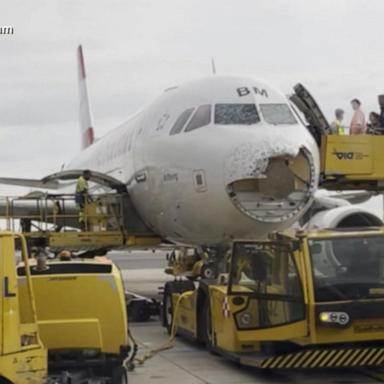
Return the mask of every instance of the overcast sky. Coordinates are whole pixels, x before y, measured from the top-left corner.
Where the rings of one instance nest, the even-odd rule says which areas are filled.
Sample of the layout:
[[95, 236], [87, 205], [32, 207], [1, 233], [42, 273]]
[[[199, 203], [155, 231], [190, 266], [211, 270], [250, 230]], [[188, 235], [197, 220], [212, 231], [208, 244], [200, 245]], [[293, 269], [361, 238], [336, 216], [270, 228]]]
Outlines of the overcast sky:
[[214, 56], [218, 73], [246, 74], [270, 82], [289, 94], [293, 85], [301, 81], [315, 97], [330, 120], [336, 106], [349, 111], [349, 101], [355, 97], [361, 98], [365, 112], [377, 109], [377, 95], [384, 92], [384, 63], [383, 34], [384, 1], [380, 0], [155, 0], [105, 1], [51, 0], [1, 0], [0, 5], [0, 26], [14, 26], [14, 36], [0, 35], [1, 58], [0, 63], [0, 176], [40, 177], [56, 171], [78, 153], [80, 144], [77, 117], [78, 112], [77, 95], [76, 48], [79, 43], [83, 43], [96, 135], [100, 136], [158, 95], [166, 87], [206, 75], [211, 72], [210, 59]]

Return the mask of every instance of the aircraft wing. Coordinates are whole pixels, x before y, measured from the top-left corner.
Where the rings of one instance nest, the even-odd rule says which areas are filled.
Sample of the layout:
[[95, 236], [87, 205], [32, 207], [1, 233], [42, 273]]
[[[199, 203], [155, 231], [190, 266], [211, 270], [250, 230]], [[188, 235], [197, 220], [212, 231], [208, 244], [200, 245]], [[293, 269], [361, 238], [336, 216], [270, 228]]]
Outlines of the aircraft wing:
[[[12, 178], [0, 177], [0, 184], [4, 184], [34, 188], [57, 190], [74, 182], [78, 177], [82, 175], [84, 170], [80, 169], [75, 170], [65, 170], [47, 176], [42, 179], [34, 179]], [[90, 171], [90, 181], [102, 186], [114, 189], [120, 192], [125, 192], [126, 188], [125, 184], [119, 180], [106, 174], [95, 171]]]
[[370, 199], [371, 197], [379, 195], [375, 192], [369, 191], [357, 191], [355, 192], [350, 192], [334, 194], [329, 195], [329, 197], [333, 198], [340, 199], [347, 201], [351, 204], [360, 204], [364, 203]]
[[[90, 174], [89, 180], [94, 183], [108, 188], [113, 189], [119, 192], [126, 192], [126, 185], [121, 181], [107, 174], [100, 172], [94, 171], [89, 170]], [[83, 174], [84, 170], [80, 169], [72, 169], [58, 172], [47, 176], [42, 179], [42, 183], [58, 183], [61, 181], [73, 181]], [[1, 184], [1, 178], [0, 181]]]
[[48, 181], [36, 179], [13, 178], [1, 177], [0, 177], [0, 184], [27, 187], [34, 188], [51, 189], [55, 190], [59, 188], [60, 186], [59, 182], [57, 181]]
[[333, 193], [331, 194], [324, 190], [319, 190], [315, 195], [315, 199], [312, 208], [316, 210], [333, 209], [342, 206], [358, 204], [361, 204], [367, 201], [372, 197], [377, 195], [377, 193], [370, 191], [361, 191], [341, 193]]

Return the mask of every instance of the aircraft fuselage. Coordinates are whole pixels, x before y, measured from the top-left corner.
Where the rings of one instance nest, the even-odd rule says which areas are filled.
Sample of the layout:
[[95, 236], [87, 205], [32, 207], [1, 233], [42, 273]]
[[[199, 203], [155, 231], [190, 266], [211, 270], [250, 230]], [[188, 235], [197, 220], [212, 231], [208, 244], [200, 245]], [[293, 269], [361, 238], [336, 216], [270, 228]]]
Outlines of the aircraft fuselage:
[[66, 168], [71, 169], [88, 169], [106, 173], [124, 182], [141, 217], [151, 229], [165, 238], [176, 243], [203, 245], [213, 245], [227, 242], [234, 238], [264, 237], [270, 231], [290, 226], [306, 211], [312, 202], [317, 187], [319, 172], [319, 155], [316, 143], [293, 109], [286, 97], [270, 86], [246, 77], [213, 76], [178, 87], [168, 89], [151, 105], [89, 147]]

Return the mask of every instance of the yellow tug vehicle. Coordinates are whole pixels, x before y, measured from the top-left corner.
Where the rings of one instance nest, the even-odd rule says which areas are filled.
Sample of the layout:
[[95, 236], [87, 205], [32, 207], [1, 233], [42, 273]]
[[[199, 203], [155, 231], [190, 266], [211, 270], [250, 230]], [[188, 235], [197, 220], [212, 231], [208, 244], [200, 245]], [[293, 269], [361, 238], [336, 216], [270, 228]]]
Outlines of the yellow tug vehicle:
[[[96, 257], [92, 259], [64, 258], [64, 260], [41, 261], [41, 257], [37, 257], [37, 262], [31, 262], [30, 271], [33, 288], [35, 293], [36, 313], [40, 336], [44, 345], [48, 350], [50, 375], [65, 369], [86, 369], [95, 375], [111, 377], [111, 384], [128, 382], [126, 371], [123, 364], [130, 350], [125, 297], [122, 278], [120, 271], [111, 261], [104, 257]], [[28, 283], [25, 266], [21, 264], [17, 269], [19, 290], [21, 297], [21, 302], [27, 301]], [[30, 316], [28, 308], [22, 305], [21, 310], [21, 318]]]
[[[228, 259], [228, 273], [219, 274], [215, 279], [202, 278], [193, 273], [201, 268], [201, 260], [191, 264], [189, 255], [173, 259], [167, 273], [175, 272], [176, 280], [165, 284], [163, 321], [170, 331], [174, 321], [177, 333], [203, 343], [211, 350], [219, 353], [239, 363], [265, 369], [285, 369], [363, 367], [379, 366], [384, 364], [384, 228], [365, 227], [361, 228], [304, 231], [300, 230], [272, 234], [266, 241], [235, 241]], [[181, 278], [188, 275], [188, 280]]]

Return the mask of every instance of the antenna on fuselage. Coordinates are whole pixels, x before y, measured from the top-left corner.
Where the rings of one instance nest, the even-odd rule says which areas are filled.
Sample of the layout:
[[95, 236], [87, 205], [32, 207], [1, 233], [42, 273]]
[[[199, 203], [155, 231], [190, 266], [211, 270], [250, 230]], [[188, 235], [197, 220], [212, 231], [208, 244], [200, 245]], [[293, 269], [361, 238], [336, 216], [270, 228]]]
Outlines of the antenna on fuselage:
[[214, 57], [211, 58], [212, 74], [215, 75], [216, 73], [216, 67]]

